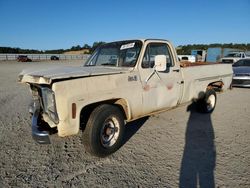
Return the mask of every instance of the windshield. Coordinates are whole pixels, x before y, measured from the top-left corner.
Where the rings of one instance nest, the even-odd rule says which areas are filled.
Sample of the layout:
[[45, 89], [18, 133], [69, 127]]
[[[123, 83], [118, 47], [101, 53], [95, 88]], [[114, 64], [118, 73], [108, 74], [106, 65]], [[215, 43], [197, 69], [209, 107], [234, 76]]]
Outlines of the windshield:
[[116, 42], [105, 44], [98, 48], [92, 55], [86, 63], [85, 66], [108, 66], [127, 67], [133, 67], [135, 66], [142, 46], [142, 42], [137, 40], [132, 41], [132, 40], [128, 41], [124, 41]]
[[239, 53], [230, 53], [225, 56], [226, 57], [241, 57], [241, 54]]
[[232, 65], [234, 66], [232, 67], [246, 66], [250, 66], [250, 59], [243, 59], [245, 60], [240, 60]]

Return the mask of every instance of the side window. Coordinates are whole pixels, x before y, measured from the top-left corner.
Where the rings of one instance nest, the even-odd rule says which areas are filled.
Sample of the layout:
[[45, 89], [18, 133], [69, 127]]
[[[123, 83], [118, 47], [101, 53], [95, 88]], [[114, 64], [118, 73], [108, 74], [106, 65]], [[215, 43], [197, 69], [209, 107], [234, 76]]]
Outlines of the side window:
[[173, 66], [172, 58], [170, 54], [169, 48], [168, 48], [167, 44], [161, 43], [152, 43], [148, 45], [145, 52], [142, 63], [142, 68], [153, 68], [155, 64], [155, 56], [158, 55], [165, 55], [167, 59], [167, 63], [169, 66]]

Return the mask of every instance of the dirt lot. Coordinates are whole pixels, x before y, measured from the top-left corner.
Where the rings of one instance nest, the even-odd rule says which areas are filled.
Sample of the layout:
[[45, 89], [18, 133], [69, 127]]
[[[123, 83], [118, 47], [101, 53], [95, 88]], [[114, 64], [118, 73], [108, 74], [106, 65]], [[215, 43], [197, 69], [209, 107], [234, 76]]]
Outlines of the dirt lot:
[[[22, 69], [33, 66], [37, 67], [48, 66], [69, 65], [69, 63], [53, 62], [34, 63], [0, 62], [0, 187], [110, 187], [194, 187], [200, 183], [200, 187], [213, 187], [213, 183], [217, 187], [250, 187], [250, 89], [236, 88], [232, 90], [218, 95], [217, 107], [212, 115], [195, 113], [192, 105], [186, 105], [153, 117], [145, 118], [127, 125], [125, 138], [123, 147], [112, 156], [102, 159], [93, 157], [85, 152], [81, 139], [82, 134], [66, 138], [60, 138], [55, 135], [51, 138], [53, 145], [39, 145], [32, 140], [30, 127], [31, 121], [27, 109], [30, 98], [28, 87], [17, 82], [17, 75]], [[79, 66], [80, 62], [73, 62], [72, 66]]]

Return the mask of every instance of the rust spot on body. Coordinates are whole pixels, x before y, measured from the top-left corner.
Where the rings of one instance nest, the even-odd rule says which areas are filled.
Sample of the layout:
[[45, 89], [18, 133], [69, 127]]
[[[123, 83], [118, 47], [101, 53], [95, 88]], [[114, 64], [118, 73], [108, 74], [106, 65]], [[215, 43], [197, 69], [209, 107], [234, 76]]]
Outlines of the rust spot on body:
[[171, 90], [173, 88], [173, 84], [167, 84], [166, 86], [168, 90]]
[[150, 89], [150, 85], [147, 84], [143, 87], [144, 91], [149, 91]]

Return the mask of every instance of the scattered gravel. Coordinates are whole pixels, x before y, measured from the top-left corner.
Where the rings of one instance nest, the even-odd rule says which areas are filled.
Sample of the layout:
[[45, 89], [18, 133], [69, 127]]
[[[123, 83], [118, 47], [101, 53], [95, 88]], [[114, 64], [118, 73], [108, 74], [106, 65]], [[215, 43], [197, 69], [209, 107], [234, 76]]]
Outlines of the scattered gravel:
[[17, 82], [18, 73], [23, 69], [31, 67], [58, 66], [72, 65], [76, 67], [80, 65], [79, 61], [74, 63], [58, 62], [32, 62], [28, 63], [14, 62], [0, 62], [0, 69], [0, 187], [180, 187], [190, 187], [194, 186], [207, 187], [250, 187], [250, 89], [238, 88], [219, 94], [215, 111], [211, 115], [197, 113], [191, 105], [185, 105], [164, 113], [135, 121], [126, 126], [126, 133], [124, 144], [115, 154], [103, 159], [94, 157], [85, 152], [81, 139], [82, 133], [70, 137], [60, 138], [56, 135], [51, 135], [52, 145], [38, 145], [31, 138], [31, 122], [28, 107], [30, 96], [28, 87]]

